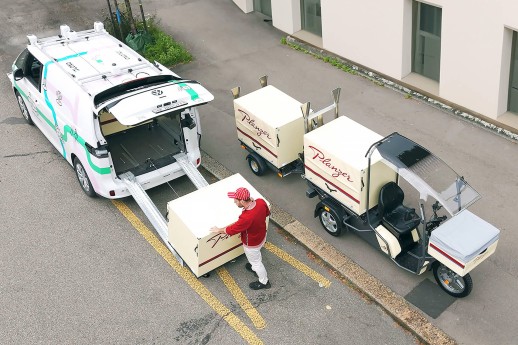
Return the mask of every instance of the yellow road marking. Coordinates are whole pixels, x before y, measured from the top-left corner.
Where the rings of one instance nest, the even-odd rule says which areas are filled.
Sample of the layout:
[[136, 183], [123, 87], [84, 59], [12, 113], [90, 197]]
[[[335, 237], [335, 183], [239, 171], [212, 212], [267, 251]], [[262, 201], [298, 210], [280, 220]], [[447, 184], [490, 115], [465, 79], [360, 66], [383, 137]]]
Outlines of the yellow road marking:
[[216, 270], [219, 276], [238, 303], [248, 316], [254, 325], [258, 329], [263, 329], [266, 327], [266, 323], [262, 316], [258, 312], [252, 305], [251, 303], [239, 287], [235, 281], [229, 273], [224, 267], [221, 267]]
[[234, 314], [215, 297], [186, 267], [182, 267], [173, 255], [151, 231], [147, 227], [129, 208], [126, 204], [118, 200], [112, 200], [112, 202], [122, 214], [146, 240], [192, 288], [200, 297], [204, 299], [207, 304], [215, 311], [246, 341], [250, 344], [256, 345], [263, 344], [262, 340]]
[[331, 282], [323, 276], [292, 256], [276, 246], [269, 242], [265, 242], [264, 248], [276, 255], [283, 260], [291, 265], [295, 268], [314, 280], [318, 282], [321, 285], [326, 288], [330, 286]]

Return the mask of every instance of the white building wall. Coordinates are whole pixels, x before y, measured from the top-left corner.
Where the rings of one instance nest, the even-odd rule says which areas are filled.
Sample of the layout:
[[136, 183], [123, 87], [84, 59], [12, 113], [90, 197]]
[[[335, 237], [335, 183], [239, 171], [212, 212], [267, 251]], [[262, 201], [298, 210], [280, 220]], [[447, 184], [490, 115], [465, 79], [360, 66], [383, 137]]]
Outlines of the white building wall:
[[272, 22], [273, 26], [284, 32], [288, 34], [292, 34], [296, 32], [301, 30], [301, 13], [300, 0], [286, 0], [278, 1], [272, 0]]
[[518, 30], [518, 0], [457, 0], [445, 3], [442, 12], [440, 97], [490, 117], [495, 118], [507, 110], [507, 97], [509, 85], [509, 81], [512, 35], [512, 30], [506, 30], [507, 26]]
[[[512, 32], [518, 30], [518, 0], [427, 0], [422, 2], [442, 8], [441, 57], [439, 90], [437, 96], [456, 104], [494, 119], [506, 112], [509, 84]], [[322, 36], [323, 48], [347, 59], [398, 80], [402, 79], [411, 73], [412, 51], [412, 0], [321, 0], [322, 20]], [[301, 29], [301, 17], [300, 0], [272, 0], [272, 14], [274, 26], [290, 35]], [[232, 0], [241, 7], [245, 3], [252, 3], [252, 0]]]
[[[408, 73], [409, 69], [402, 66], [404, 60], [407, 64], [410, 56], [410, 46], [404, 40], [404, 26], [412, 25], [411, 8], [411, 0], [372, 0], [368, 1], [348, 0], [321, 0], [322, 18], [322, 28], [323, 48], [352, 61], [397, 79], [404, 77], [403, 72]], [[409, 11], [411, 15], [404, 15]], [[408, 34], [411, 38], [411, 30]]]
[[248, 13], [253, 11], [253, 0], [233, 0], [233, 1], [244, 13]]

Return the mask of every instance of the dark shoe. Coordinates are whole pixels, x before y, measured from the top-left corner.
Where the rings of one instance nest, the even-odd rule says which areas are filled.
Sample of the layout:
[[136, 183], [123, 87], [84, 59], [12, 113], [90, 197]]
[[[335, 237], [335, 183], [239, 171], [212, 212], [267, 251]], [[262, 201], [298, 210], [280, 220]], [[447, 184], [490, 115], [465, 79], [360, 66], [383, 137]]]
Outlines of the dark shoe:
[[257, 273], [253, 270], [251, 265], [250, 263], [246, 263], [245, 266], [246, 270], [247, 270], [254, 273], [255, 276], [258, 277]]
[[249, 286], [252, 290], [267, 289], [271, 288], [271, 285], [269, 281], [265, 284], [263, 284], [258, 281], [257, 281], [249, 284]]

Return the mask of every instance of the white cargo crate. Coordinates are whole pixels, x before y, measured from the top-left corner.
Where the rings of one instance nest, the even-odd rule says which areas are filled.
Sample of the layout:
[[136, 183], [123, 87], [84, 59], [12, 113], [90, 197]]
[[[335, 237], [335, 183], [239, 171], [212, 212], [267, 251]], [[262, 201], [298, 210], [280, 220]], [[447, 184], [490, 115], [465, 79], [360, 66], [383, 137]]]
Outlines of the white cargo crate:
[[[371, 145], [384, 137], [346, 117], [342, 116], [304, 135], [304, 154], [305, 178], [325, 191], [331, 196], [350, 209], [358, 214], [362, 214], [366, 211], [367, 191], [367, 175], [368, 161], [365, 155]], [[396, 173], [382, 161], [381, 157], [376, 151], [371, 160], [371, 179], [369, 203], [370, 208], [378, 204], [379, 191], [383, 185], [391, 181], [396, 181]]]
[[[217, 234], [210, 232], [210, 228], [214, 226], [222, 228], [232, 224], [237, 220], [242, 210], [235, 205], [233, 199], [228, 198], [227, 193], [235, 190], [240, 187], [244, 187], [248, 189], [254, 199], [260, 198], [264, 199], [260, 193], [253, 187], [238, 173], [208, 186], [171, 201], [167, 205], [169, 218], [168, 225], [168, 235], [170, 243], [197, 277], [209, 272], [244, 253], [241, 241], [240, 234], [230, 236], [223, 234]], [[268, 218], [266, 222], [268, 227]]]
[[302, 152], [303, 146], [304, 124], [301, 103], [274, 87], [270, 85], [234, 100], [234, 108], [238, 139], [256, 152], [275, 167], [280, 168], [298, 159], [298, 154]]
[[499, 235], [500, 231], [495, 227], [466, 209], [459, 213], [439, 226], [437, 229], [433, 230], [429, 240], [428, 253], [456, 273], [462, 276], [468, 273], [495, 252], [499, 239]]

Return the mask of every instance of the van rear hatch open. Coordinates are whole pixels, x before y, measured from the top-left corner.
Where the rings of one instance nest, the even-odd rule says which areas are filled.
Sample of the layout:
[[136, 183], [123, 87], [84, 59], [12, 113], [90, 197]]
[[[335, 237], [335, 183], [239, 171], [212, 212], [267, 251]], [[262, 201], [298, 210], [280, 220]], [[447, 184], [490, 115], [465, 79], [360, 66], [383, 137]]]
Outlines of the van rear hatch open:
[[131, 92], [130, 94], [117, 100], [106, 107], [109, 112], [123, 125], [132, 126], [162, 115], [172, 110], [179, 110], [207, 103], [213, 100], [214, 96], [202, 86], [195, 81], [173, 80], [163, 84], [146, 88], [140, 91]]
[[99, 108], [99, 122], [102, 134], [106, 140], [113, 163], [114, 169], [117, 175], [130, 171], [136, 176], [161, 168], [176, 162], [175, 155], [181, 152], [190, 152], [194, 149], [198, 149], [197, 125], [198, 115], [194, 108], [215, 99], [212, 94], [196, 82], [176, 79], [165, 81], [151, 77], [144, 80], [136, 80], [129, 83], [120, 85], [102, 92], [96, 98]]

